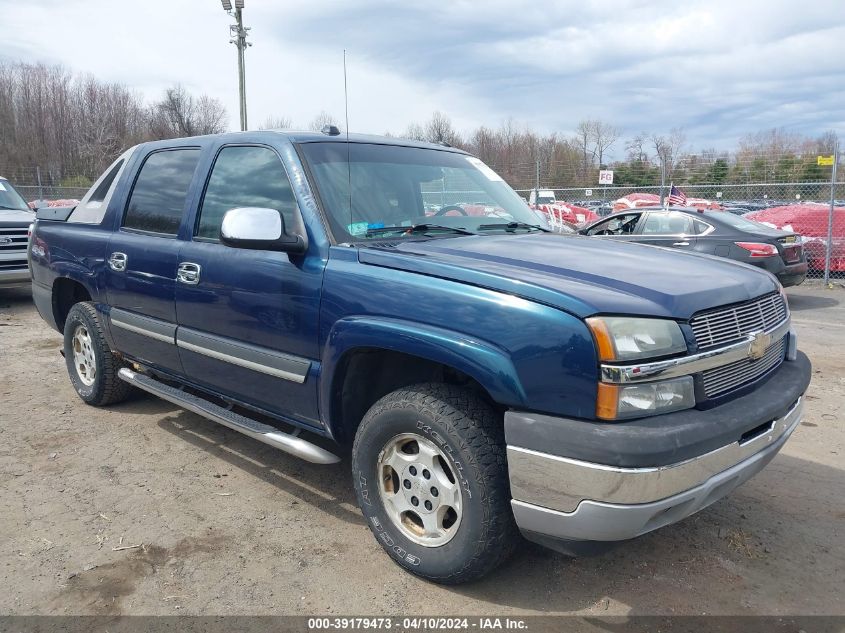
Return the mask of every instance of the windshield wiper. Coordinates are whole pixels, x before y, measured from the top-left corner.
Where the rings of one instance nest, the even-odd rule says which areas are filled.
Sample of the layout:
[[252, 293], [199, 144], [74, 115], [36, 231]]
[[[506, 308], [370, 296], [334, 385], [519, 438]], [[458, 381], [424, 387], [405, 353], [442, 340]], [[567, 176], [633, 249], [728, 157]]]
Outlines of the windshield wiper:
[[5, 210], [27, 211], [31, 211], [31, 209], [25, 208], [27, 209], [21, 208], [11, 207], [4, 205], [0, 205], [0, 209]]
[[391, 226], [368, 229], [366, 233], [367, 237], [389, 233], [421, 234], [434, 230], [442, 230], [463, 235], [475, 235], [476, 233], [463, 228], [427, 223], [423, 223], [410, 226]]
[[479, 230], [498, 229], [503, 229], [507, 231], [513, 231], [517, 229], [534, 229], [546, 232], [551, 232], [551, 230], [539, 225], [516, 221], [504, 223], [488, 224], [479, 226]]

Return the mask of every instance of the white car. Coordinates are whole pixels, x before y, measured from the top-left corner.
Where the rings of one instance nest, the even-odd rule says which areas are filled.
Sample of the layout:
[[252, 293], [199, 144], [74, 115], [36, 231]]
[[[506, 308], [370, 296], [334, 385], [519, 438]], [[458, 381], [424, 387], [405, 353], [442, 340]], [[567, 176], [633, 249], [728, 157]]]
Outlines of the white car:
[[34, 220], [34, 214], [27, 205], [25, 201], [5, 178], [0, 178], [0, 288], [11, 287], [30, 284], [30, 274], [27, 258], [27, 248], [29, 227]]

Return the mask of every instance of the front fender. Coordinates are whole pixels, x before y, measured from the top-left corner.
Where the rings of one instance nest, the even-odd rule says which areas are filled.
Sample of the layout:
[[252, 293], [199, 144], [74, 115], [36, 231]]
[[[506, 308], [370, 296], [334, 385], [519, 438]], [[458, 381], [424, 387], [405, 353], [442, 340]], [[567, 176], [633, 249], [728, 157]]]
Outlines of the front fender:
[[327, 421], [331, 421], [331, 395], [334, 391], [338, 368], [346, 354], [357, 349], [367, 348], [394, 351], [440, 363], [461, 371], [476, 380], [497, 403], [511, 407], [527, 406], [527, 397], [516, 370], [506, 351], [492, 344], [461, 333], [415, 322], [392, 318], [359, 316], [343, 318], [335, 323], [328, 336], [323, 353], [322, 379], [320, 383], [320, 409]]

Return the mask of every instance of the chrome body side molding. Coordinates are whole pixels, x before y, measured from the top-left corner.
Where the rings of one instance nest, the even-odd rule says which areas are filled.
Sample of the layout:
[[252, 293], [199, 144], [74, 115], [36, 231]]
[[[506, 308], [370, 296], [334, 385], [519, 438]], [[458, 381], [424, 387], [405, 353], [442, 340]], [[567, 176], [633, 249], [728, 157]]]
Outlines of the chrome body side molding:
[[183, 349], [256, 371], [298, 383], [305, 383], [312, 361], [265, 348], [234, 341], [181, 326], [176, 334], [176, 344]]
[[143, 316], [124, 310], [116, 308], [112, 308], [109, 313], [109, 318], [111, 325], [144, 336], [160, 341], [172, 344], [175, 344], [177, 325], [149, 317]]

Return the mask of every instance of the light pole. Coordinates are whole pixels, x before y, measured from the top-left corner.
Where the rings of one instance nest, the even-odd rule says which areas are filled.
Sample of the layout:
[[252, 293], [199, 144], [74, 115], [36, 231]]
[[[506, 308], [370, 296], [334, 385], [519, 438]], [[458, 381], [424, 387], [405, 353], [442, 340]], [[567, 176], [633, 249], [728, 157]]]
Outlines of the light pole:
[[235, 18], [236, 24], [230, 25], [230, 42], [236, 45], [238, 53], [239, 92], [240, 126], [242, 131], [247, 130], [247, 110], [245, 90], [245, 66], [244, 57], [245, 49], [253, 44], [246, 40], [250, 28], [243, 27], [242, 11], [244, 7], [244, 0], [234, 0], [234, 12], [231, 0], [221, 0], [222, 6], [227, 13]]

